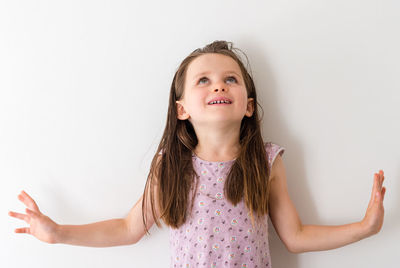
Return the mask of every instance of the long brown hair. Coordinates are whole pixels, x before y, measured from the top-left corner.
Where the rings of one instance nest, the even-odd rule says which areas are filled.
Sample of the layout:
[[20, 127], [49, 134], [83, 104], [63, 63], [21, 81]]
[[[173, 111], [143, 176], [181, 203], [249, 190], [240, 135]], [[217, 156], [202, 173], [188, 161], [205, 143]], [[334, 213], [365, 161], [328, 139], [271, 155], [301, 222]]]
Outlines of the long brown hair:
[[[225, 41], [215, 41], [203, 47], [195, 50], [183, 60], [175, 74], [171, 85], [167, 119], [165, 129], [156, 153], [152, 161], [143, 196], [142, 209], [143, 223], [148, 234], [145, 216], [146, 206], [146, 195], [150, 192], [150, 198], [152, 215], [158, 227], [162, 227], [155, 213], [154, 190], [158, 197], [157, 204], [160, 211], [160, 217], [168, 227], [178, 228], [186, 221], [189, 204], [189, 192], [195, 177], [199, 178], [192, 165], [192, 154], [198, 142], [193, 126], [188, 120], [178, 120], [177, 115], [176, 101], [181, 99], [184, 91], [184, 83], [188, 65], [198, 56], [208, 53], [219, 53], [230, 57], [236, 61], [240, 67], [247, 91], [248, 97], [254, 99], [255, 108], [251, 117], [244, 116], [241, 123], [239, 139], [240, 149], [239, 155], [232, 165], [224, 185], [224, 196], [234, 205], [240, 202], [242, 198], [250, 211], [251, 221], [254, 227], [254, 221], [253, 210], [257, 216], [262, 216], [268, 213], [269, 181], [270, 170], [267, 163], [267, 155], [265, 150], [260, 128], [260, 120], [257, 107], [258, 105], [255, 86], [252, 78], [241, 61], [240, 56], [235, 51], [239, 49], [233, 47], [233, 43]], [[194, 194], [190, 204], [190, 211], [193, 209]]]

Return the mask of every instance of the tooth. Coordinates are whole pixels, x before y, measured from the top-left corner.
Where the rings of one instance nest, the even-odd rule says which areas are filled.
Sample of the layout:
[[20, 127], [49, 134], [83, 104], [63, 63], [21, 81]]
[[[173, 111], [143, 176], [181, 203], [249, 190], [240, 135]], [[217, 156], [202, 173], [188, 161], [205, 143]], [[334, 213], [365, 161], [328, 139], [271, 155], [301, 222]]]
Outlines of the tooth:
[[219, 104], [223, 103], [230, 104], [231, 102], [227, 100], [219, 100], [217, 101], [213, 101], [209, 103], [212, 104]]
[[231, 101], [225, 100], [219, 100], [217, 101], [213, 101], [209, 103], [210, 105], [215, 104], [221, 104], [222, 103], [231, 104]]

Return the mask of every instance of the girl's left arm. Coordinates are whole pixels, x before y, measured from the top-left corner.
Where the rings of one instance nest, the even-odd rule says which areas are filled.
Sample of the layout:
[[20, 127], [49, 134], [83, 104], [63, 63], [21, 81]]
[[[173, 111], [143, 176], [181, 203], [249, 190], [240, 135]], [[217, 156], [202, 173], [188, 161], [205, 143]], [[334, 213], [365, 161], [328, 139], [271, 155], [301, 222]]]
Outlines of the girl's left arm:
[[355, 242], [370, 236], [379, 232], [383, 224], [384, 212], [383, 202], [386, 188], [382, 186], [384, 179], [383, 171], [381, 169], [379, 174], [375, 174], [371, 198], [365, 216], [362, 221], [338, 226], [303, 225], [293, 204], [288, 194], [285, 170], [282, 157], [278, 154], [273, 164], [271, 174], [271, 181], [269, 203], [269, 213], [272, 222], [278, 235], [289, 251], [293, 253], [299, 253], [311, 251], [317, 251], [333, 249]]

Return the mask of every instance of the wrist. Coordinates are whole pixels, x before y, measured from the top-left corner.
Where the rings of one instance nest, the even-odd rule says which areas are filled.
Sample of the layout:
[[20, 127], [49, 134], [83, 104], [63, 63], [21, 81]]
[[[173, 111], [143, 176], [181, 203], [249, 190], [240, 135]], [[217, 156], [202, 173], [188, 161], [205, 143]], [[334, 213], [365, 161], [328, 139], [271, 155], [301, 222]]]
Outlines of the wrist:
[[362, 221], [358, 222], [358, 223], [360, 230], [360, 240], [368, 237], [372, 235], [372, 234], [369, 227], [363, 219]]
[[63, 236], [64, 229], [62, 225], [56, 224], [54, 229], [54, 233], [52, 241], [52, 244], [64, 243], [63, 242], [62, 243], [63, 239], [64, 234]]

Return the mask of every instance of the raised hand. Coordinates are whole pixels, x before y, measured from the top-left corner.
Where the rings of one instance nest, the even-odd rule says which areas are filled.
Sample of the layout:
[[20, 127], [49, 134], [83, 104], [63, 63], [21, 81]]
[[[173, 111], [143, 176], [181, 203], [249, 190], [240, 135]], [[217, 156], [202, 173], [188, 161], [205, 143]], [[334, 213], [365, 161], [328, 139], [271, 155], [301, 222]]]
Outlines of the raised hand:
[[11, 211], [8, 214], [13, 217], [23, 220], [30, 225], [28, 227], [24, 227], [15, 229], [15, 233], [23, 233], [30, 234], [34, 236], [38, 239], [44, 242], [51, 243], [56, 243], [56, 235], [58, 224], [53, 221], [45, 215], [41, 213], [35, 201], [24, 191], [23, 191], [18, 195], [18, 199], [22, 202], [27, 206], [26, 211], [27, 214], [23, 214]]
[[378, 174], [374, 173], [374, 181], [372, 190], [371, 197], [365, 216], [361, 223], [366, 228], [368, 236], [375, 234], [379, 232], [383, 224], [384, 215], [384, 211], [383, 202], [386, 190], [386, 188], [382, 186], [384, 179], [384, 174], [381, 169]]

